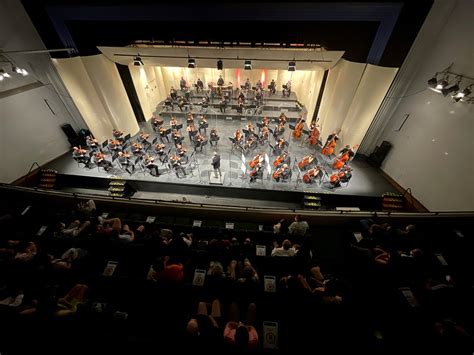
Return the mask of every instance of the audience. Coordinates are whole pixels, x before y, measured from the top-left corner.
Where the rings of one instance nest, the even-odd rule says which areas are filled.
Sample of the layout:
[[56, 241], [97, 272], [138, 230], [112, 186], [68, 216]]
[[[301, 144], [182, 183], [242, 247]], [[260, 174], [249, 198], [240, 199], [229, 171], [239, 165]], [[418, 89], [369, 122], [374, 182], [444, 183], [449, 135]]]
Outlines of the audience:
[[302, 220], [300, 215], [296, 215], [294, 219], [294, 223], [293, 221], [288, 228], [290, 234], [292, 235], [301, 236], [305, 236], [309, 228], [309, 226], [307, 222], [303, 220]]

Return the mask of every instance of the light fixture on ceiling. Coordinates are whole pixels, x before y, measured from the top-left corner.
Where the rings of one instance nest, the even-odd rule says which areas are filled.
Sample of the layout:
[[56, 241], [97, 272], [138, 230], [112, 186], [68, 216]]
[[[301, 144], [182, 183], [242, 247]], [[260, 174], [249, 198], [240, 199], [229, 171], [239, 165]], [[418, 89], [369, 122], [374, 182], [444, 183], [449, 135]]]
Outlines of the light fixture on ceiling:
[[5, 78], [11, 78], [11, 75], [3, 70], [4, 69], [0, 69], [0, 81], [4, 79]]
[[288, 71], [295, 71], [296, 69], [296, 62], [294, 61], [290, 61], [288, 64]]
[[455, 84], [448, 87], [441, 89], [441, 94], [442, 92], [443, 96], [447, 96], [449, 94], [454, 92], [458, 92], [459, 91], [459, 87], [458, 83]]
[[453, 100], [456, 102], [462, 101], [465, 102], [466, 100], [465, 98], [471, 94], [470, 86], [471, 87], [473, 86], [471, 84], [468, 88], [467, 86], [463, 91], [459, 91], [453, 95], [452, 96]]
[[133, 62], [134, 66], [143, 66], [144, 64], [140, 56], [136, 56], [133, 58]]
[[[472, 92], [471, 89], [474, 85], [474, 78], [470, 77], [450, 71], [450, 70], [453, 65], [452, 63], [449, 67], [440, 72], [436, 72], [434, 76], [427, 81], [428, 88], [433, 91], [441, 94], [445, 97], [449, 95], [453, 100], [455, 102], [460, 102], [472, 103], [474, 102], [474, 98], [470, 96]], [[469, 85], [462, 85], [461, 83], [465, 83], [467, 81]], [[464, 89], [460, 88], [464, 86]]]
[[188, 58], [188, 68], [196, 68], [196, 63], [195, 59], [192, 58]]
[[245, 60], [244, 65], [244, 70], [250, 70], [252, 69], [252, 65], [250, 60]]
[[12, 72], [14, 72], [18, 74], [23, 76], [27, 76], [28, 75], [28, 71], [25, 69], [20, 68], [15, 66], [12, 66]]
[[218, 60], [217, 63], [217, 69], [219, 70], [223, 70], [223, 62], [222, 60]]

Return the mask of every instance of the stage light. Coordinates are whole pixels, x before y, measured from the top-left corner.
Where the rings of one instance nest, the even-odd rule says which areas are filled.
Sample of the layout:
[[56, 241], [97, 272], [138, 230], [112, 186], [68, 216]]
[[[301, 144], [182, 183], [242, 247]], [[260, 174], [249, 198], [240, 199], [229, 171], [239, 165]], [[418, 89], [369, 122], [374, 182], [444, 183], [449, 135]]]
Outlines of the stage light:
[[295, 71], [296, 69], [296, 62], [294, 61], [290, 61], [288, 64], [288, 71]]
[[448, 82], [444, 79], [438, 81], [435, 87], [430, 87], [429, 89], [438, 93], [441, 93], [444, 88], [448, 85]]
[[18, 74], [23, 76], [27, 76], [28, 74], [28, 72], [24, 69], [14, 66], [12, 67], [12, 71]]
[[465, 101], [464, 98], [469, 95], [471, 94], [471, 90], [469, 88], [465, 88], [463, 91], [459, 91], [454, 95], [452, 97], [456, 103], [457, 102], [461, 100], [461, 101]]
[[143, 66], [144, 64], [140, 56], [135, 56], [133, 60], [134, 67], [135, 66]]
[[0, 75], [0, 81], [3, 81], [4, 80], [4, 76], [2, 75]]
[[5, 78], [11, 78], [10, 74], [9, 74], [2, 69], [0, 69], [0, 80], [3, 80]]
[[188, 68], [194, 68], [196, 67], [196, 63], [195, 59], [189, 58], [188, 61]]
[[428, 80], [428, 86], [432, 87], [434, 88], [437, 84], [438, 80], [436, 76], [434, 76], [434, 77]]
[[252, 65], [250, 60], [246, 60], [244, 63], [244, 70], [250, 70], [252, 69]]
[[218, 60], [217, 63], [217, 69], [219, 70], [223, 70], [223, 62], [222, 60]]
[[449, 87], [446, 87], [442, 89], [441, 90], [441, 94], [442, 92], [443, 96], [447, 96], [449, 94], [453, 92], [455, 92], [459, 91], [459, 87], [458, 84], [455, 84]]

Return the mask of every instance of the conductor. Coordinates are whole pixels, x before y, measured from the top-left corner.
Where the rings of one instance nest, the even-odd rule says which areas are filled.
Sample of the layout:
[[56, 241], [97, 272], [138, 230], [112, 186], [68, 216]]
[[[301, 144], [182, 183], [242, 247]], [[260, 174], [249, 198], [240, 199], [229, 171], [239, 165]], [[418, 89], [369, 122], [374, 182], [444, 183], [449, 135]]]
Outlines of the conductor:
[[221, 176], [220, 165], [220, 155], [216, 152], [214, 152], [211, 164], [213, 166], [214, 172], [215, 177], [217, 178]]

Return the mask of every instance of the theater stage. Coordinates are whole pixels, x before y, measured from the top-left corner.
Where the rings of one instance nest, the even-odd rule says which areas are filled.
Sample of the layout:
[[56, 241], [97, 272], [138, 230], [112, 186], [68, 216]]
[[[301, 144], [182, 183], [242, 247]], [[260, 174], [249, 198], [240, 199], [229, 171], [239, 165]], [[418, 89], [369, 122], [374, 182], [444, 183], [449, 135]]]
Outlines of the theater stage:
[[[164, 164], [158, 163], [160, 176], [156, 177], [145, 171], [139, 169], [132, 175], [121, 170], [115, 161], [114, 169], [107, 173], [103, 169], [79, 167], [70, 154], [66, 154], [45, 166], [59, 171], [58, 187], [68, 191], [106, 193], [110, 177], [119, 177], [127, 180], [136, 191], [134, 197], [145, 198], [156, 200], [180, 200], [184, 197], [191, 202], [252, 207], [300, 208], [303, 197], [307, 192], [321, 193], [329, 202], [326, 207], [330, 209], [336, 206], [357, 206], [368, 209], [376, 209], [382, 194], [386, 192], [395, 192], [394, 188], [378, 171], [356, 156], [350, 164], [353, 169], [353, 176], [349, 183], [335, 189], [330, 185], [328, 179], [333, 172], [331, 165], [334, 158], [329, 158], [320, 154], [320, 148], [313, 149], [303, 140], [294, 139], [287, 124], [283, 138], [289, 142], [288, 151], [292, 161], [292, 176], [289, 182], [275, 182], [271, 177], [272, 170], [265, 169], [263, 179], [250, 183], [248, 172], [248, 164], [255, 154], [262, 152], [268, 154], [270, 166], [275, 158], [272, 154], [270, 146], [259, 147], [245, 157], [246, 175], [242, 171], [243, 164], [241, 151], [232, 151], [232, 144], [228, 137], [232, 136], [237, 128], [244, 128], [249, 121], [255, 125], [261, 121], [261, 116], [239, 115], [233, 109], [222, 115], [209, 107], [207, 113], [209, 129], [216, 127], [221, 138], [216, 148], [207, 145], [202, 149], [195, 152], [184, 129], [183, 135], [185, 139], [182, 144], [187, 149], [190, 163], [185, 165], [186, 177], [180, 178]], [[323, 165], [326, 172], [319, 183], [307, 184], [302, 181], [302, 175], [294, 163], [312, 152], [316, 153], [319, 164]], [[214, 150], [221, 155], [221, 170], [224, 174], [221, 185], [212, 185], [210, 179], [212, 172], [211, 160]], [[169, 127], [169, 118], [173, 115], [186, 127], [185, 118], [186, 112], [169, 112], [160, 104], [157, 108], [156, 115], [161, 114], [165, 122], [165, 126]], [[155, 137], [150, 123], [141, 123], [141, 129]], [[288, 106], [296, 106], [296, 97], [280, 101]], [[269, 112], [268, 116], [276, 119], [281, 112], [281, 108]], [[193, 113], [199, 113], [201, 109], [199, 106], [192, 106]], [[296, 109], [292, 111], [285, 111], [285, 114], [294, 113], [295, 119], [299, 113]], [[272, 105], [279, 100], [271, 101], [267, 100], [265, 106]], [[371, 203], [356, 202], [365, 199]], [[269, 144], [274, 145], [273, 136]], [[290, 117], [288, 122], [295, 122]], [[169, 143], [167, 149], [173, 146]], [[273, 128], [276, 123], [269, 125]]]

